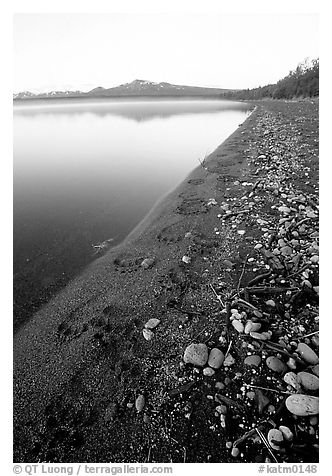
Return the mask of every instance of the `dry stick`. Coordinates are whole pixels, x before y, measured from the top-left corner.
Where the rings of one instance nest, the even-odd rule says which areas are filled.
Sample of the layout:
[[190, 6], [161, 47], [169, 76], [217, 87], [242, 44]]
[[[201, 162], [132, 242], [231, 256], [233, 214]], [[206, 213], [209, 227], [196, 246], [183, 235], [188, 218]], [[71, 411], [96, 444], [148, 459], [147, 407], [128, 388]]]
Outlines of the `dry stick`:
[[226, 352], [225, 355], [224, 359], [226, 359], [229, 353], [230, 349], [232, 345], [233, 339], [231, 339], [231, 340], [228, 347]]
[[284, 391], [267, 388], [259, 386], [252, 385], [248, 384], [243, 384], [247, 387], [254, 388], [262, 390], [271, 391], [271, 392], [280, 393], [284, 394], [291, 395], [292, 393]]
[[223, 307], [225, 306], [220, 296], [221, 295], [218, 295], [214, 288], [212, 284], [210, 284], [210, 286], [215, 295], [217, 299]]
[[310, 333], [306, 335], [295, 338], [292, 340], [298, 340], [303, 339], [307, 337], [309, 337], [318, 333], [319, 333], [319, 331], [315, 331], [315, 332]]
[[275, 462], [278, 463], [278, 461], [273, 452], [270, 446], [265, 437], [262, 433], [257, 427], [256, 430], [256, 431], [262, 441], [268, 450]]
[[272, 271], [270, 269], [268, 272], [257, 276], [250, 281], [248, 282], [247, 287], [250, 287], [267, 278], [272, 274]]
[[247, 260], [249, 256], [248, 253], [245, 258], [245, 260], [243, 264], [242, 270], [238, 283], [237, 287], [237, 291], [239, 292], [242, 279], [244, 274], [247, 261]]
[[[258, 308], [248, 302], [247, 301], [240, 298], [238, 298], [237, 302], [242, 305], [249, 308], [249, 309], [254, 310], [258, 310]], [[245, 289], [247, 289], [246, 287]]]
[[287, 279], [288, 279], [299, 274], [310, 266], [310, 264], [308, 263], [305, 265], [304, 265], [301, 269], [294, 273], [288, 276], [287, 275]]
[[257, 294], [277, 294], [289, 291], [297, 291], [301, 290], [297, 287], [277, 287], [273, 288], [269, 287], [253, 287], [251, 288], [247, 288], [247, 289], [250, 293]]

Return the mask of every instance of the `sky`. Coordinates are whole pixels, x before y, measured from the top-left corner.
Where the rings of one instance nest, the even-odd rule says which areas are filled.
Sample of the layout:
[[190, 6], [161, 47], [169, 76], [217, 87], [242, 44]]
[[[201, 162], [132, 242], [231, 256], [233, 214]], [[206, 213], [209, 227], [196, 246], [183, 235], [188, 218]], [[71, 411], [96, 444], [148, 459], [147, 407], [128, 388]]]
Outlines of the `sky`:
[[111, 87], [138, 79], [177, 84], [227, 88], [251, 88], [275, 82], [285, 76], [307, 57], [318, 58], [318, 14], [258, 14], [252, 15], [192, 14], [112, 14], [82, 13], [68, 14], [64, 13], [40, 14], [14, 14], [14, 92], [29, 90], [33, 92], [56, 90], [79, 90], [86, 91], [98, 86]]

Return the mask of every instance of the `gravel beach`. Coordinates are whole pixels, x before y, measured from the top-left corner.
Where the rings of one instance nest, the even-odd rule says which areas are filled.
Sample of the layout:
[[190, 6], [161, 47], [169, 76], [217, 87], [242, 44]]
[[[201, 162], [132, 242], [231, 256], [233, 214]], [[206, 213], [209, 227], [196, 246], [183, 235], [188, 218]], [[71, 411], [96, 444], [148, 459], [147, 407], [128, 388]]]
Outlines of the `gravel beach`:
[[318, 462], [319, 325], [318, 316], [318, 100], [253, 102], [254, 111], [247, 120], [173, 191], [161, 200], [125, 241], [96, 260], [17, 332], [14, 338], [14, 462], [281, 462]]

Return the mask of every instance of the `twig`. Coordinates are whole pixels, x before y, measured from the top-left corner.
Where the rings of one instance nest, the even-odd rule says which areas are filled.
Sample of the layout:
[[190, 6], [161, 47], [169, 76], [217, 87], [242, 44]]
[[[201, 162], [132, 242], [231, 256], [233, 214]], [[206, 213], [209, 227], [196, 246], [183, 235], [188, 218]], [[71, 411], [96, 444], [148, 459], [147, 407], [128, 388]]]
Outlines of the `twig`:
[[291, 395], [292, 393], [284, 391], [267, 388], [259, 386], [252, 385], [248, 384], [244, 384], [244, 386], [252, 388], [260, 389], [261, 390], [270, 391], [276, 393], [280, 393], [284, 394]]
[[247, 261], [247, 260], [249, 256], [248, 254], [247, 254], [244, 261], [241, 274], [239, 279], [237, 287], [237, 291], [239, 292], [242, 279], [244, 274]]
[[303, 339], [307, 337], [309, 337], [318, 333], [319, 333], [319, 331], [315, 331], [315, 332], [310, 333], [306, 335], [295, 338], [292, 340], [298, 340]]
[[254, 286], [252, 285], [256, 284], [261, 281], [269, 277], [272, 273], [272, 272], [270, 269], [268, 272], [257, 276], [250, 281], [248, 282], [247, 287]]
[[287, 279], [288, 279], [299, 274], [310, 266], [310, 264], [306, 263], [308, 264], [306, 264], [296, 272], [288, 276], [287, 275]]
[[210, 284], [210, 286], [217, 299], [224, 308], [225, 305], [222, 300], [220, 296], [221, 295], [218, 295], [214, 288], [212, 284]]
[[232, 345], [233, 340], [231, 340], [228, 347], [226, 352], [225, 355], [225, 360], [228, 355], [230, 350], [230, 349]]
[[238, 298], [237, 302], [243, 306], [244, 306], [252, 310], [256, 310], [257, 312], [258, 308], [248, 302], [247, 301], [240, 298]]
[[273, 452], [268, 442], [265, 437], [262, 433], [257, 427], [256, 430], [256, 431], [262, 441], [268, 450], [275, 462], [278, 463], [278, 461]]
[[278, 294], [290, 291], [299, 291], [299, 287], [277, 287], [273, 288], [269, 287], [248, 287], [247, 289], [250, 293], [257, 294]]

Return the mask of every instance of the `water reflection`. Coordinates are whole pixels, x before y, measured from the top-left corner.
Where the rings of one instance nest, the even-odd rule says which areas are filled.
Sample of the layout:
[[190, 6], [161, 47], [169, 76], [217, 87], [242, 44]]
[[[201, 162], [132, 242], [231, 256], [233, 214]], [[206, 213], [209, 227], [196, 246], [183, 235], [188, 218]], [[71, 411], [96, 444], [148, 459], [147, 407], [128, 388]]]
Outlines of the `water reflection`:
[[133, 120], [138, 122], [151, 120], [157, 118], [166, 118], [177, 115], [182, 115], [200, 113], [220, 113], [220, 111], [243, 111], [244, 104], [231, 101], [203, 100], [169, 100], [164, 99], [158, 100], [126, 100], [93, 100], [83, 99], [79, 100], [74, 99], [63, 100], [59, 99], [53, 100], [34, 100], [32, 104], [28, 104], [24, 101], [16, 102], [15, 107], [14, 114], [24, 116], [54, 116], [63, 114], [70, 115], [94, 114], [103, 117], [111, 115]]
[[199, 163], [198, 159], [215, 149], [246, 117], [248, 110], [246, 104], [217, 101], [165, 101], [57, 101], [19, 105], [14, 106], [14, 318], [17, 325], [30, 315], [95, 257], [93, 245], [113, 237], [112, 245], [118, 244], [140, 222], [158, 199], [177, 184]]

